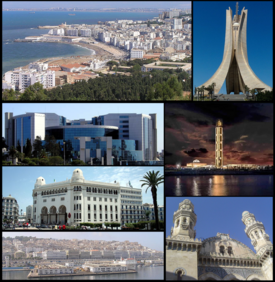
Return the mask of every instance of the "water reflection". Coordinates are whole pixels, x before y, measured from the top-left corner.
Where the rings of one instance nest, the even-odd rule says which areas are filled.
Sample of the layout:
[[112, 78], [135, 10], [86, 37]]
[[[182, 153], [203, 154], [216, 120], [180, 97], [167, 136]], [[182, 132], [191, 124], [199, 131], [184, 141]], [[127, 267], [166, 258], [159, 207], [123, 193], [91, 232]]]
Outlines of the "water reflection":
[[241, 196], [260, 196], [273, 196], [273, 176], [271, 175], [201, 175], [199, 176], [165, 176], [165, 195], [168, 196]]

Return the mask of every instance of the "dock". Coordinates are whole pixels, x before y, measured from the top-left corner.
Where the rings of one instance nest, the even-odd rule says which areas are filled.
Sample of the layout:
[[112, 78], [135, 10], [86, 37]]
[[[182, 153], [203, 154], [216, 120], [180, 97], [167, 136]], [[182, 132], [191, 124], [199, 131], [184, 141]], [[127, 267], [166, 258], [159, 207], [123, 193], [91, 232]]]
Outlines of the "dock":
[[137, 273], [137, 271], [133, 270], [128, 270], [128, 271], [110, 272], [102, 272], [98, 273], [88, 272], [84, 271], [86, 272], [73, 273], [67, 274], [53, 274], [39, 275], [35, 273], [30, 272], [27, 277], [29, 278], [52, 277], [60, 277], [77, 276], [85, 276], [90, 275], [88, 276], [99, 275], [104, 275], [121, 274], [126, 274]]

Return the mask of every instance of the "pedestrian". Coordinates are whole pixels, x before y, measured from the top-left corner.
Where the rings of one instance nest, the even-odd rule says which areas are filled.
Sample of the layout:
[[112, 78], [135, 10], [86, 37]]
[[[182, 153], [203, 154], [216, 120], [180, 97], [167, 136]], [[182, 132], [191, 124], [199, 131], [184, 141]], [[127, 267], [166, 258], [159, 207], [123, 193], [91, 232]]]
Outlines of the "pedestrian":
[[25, 223], [23, 223], [23, 230], [25, 227]]
[[27, 227], [28, 230], [28, 223], [26, 223]]

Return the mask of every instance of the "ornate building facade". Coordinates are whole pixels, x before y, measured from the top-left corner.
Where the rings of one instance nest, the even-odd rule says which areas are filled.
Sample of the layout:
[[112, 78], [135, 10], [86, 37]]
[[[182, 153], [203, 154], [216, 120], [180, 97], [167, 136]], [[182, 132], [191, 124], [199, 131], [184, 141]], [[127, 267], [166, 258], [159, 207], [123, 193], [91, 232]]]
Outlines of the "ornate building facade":
[[234, 239], [230, 238], [229, 234], [217, 233], [217, 235], [206, 239], [202, 241], [195, 238], [196, 234], [195, 228], [197, 217], [194, 211], [194, 207], [190, 200], [187, 199], [179, 204], [178, 210], [174, 213], [173, 220], [174, 226], [171, 230], [171, 235], [166, 238], [166, 279], [169, 280], [273, 280], [273, 244], [270, 242], [269, 237], [265, 232], [263, 223], [256, 221], [254, 215], [246, 211], [242, 215], [242, 220], [246, 227], [245, 231], [255, 249], [256, 254], [248, 247], [242, 243]]

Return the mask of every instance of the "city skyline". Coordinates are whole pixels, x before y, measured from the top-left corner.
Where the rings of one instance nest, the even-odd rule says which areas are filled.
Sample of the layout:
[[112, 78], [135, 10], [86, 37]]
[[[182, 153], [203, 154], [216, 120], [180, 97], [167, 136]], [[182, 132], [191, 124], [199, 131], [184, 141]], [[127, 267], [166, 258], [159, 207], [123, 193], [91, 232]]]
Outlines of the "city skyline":
[[[45, 178], [46, 184], [63, 181], [72, 177], [73, 172], [77, 167], [59, 167], [58, 169], [55, 167], [29, 167], [3, 167], [3, 183], [2, 196], [6, 197], [10, 195], [16, 199], [19, 206], [19, 215], [22, 208], [25, 213], [27, 205], [33, 205], [32, 191], [37, 178], [41, 176]], [[109, 183], [119, 182], [121, 186], [126, 187], [126, 183], [131, 181], [131, 185], [135, 188], [141, 188], [143, 192], [142, 194], [143, 204], [146, 203], [153, 204], [152, 194], [150, 188], [145, 194], [146, 186], [141, 187], [142, 183], [138, 180], [142, 180], [147, 171], [160, 171], [160, 174], [163, 175], [163, 167], [99, 167], [101, 168], [93, 167], [88, 168], [84, 167], [81, 167], [85, 179], [88, 180]], [[157, 197], [158, 205], [163, 205], [164, 184], [160, 184], [157, 190]], [[12, 177], [16, 174], [16, 178]]]
[[31, 236], [33, 237], [49, 239], [50, 238], [63, 240], [62, 239], [94, 240], [100, 240], [111, 241], [113, 240], [123, 242], [127, 240], [131, 242], [137, 242], [142, 245], [151, 249], [163, 252], [164, 248], [163, 241], [163, 232], [146, 232], [144, 233], [130, 232], [125, 233], [121, 232], [95, 232], [91, 233], [87, 232], [64, 232], [60, 233], [52, 232], [4, 232], [2, 237], [10, 237], [14, 238], [17, 236]]
[[170, 9], [171, 7], [175, 8], [186, 9], [191, 9], [191, 2], [189, 1], [182, 2], [180, 3], [176, 1], [172, 1], [168, 3], [159, 1], [157, 5], [155, 1], [137, 1], [129, 2], [125, 5], [125, 1], [116, 1], [114, 4], [114, 1], [93, 1], [90, 3], [86, 1], [82, 1], [66, 2], [66, 4], [62, 1], [24, 1], [20, 2], [14, 1], [3, 1], [3, 9], [23, 8], [27, 9], [32, 8], [32, 9], [37, 8], [42, 8], [40, 9], [47, 8], [82, 8], [91, 9], [114, 8], [141, 8], [139, 7], [148, 8], [154, 8], [158, 7], [158, 9]]
[[[223, 56], [225, 39], [226, 9], [231, 8], [234, 15], [236, 8], [236, 1], [201, 1], [199, 2], [194, 2], [194, 25], [193, 29], [194, 35], [194, 65], [194, 73], [193, 90], [207, 81], [211, 78], [221, 64]], [[239, 1], [239, 14], [244, 7], [248, 10], [247, 23], [247, 50], [248, 60], [251, 68], [259, 79], [269, 86], [273, 88], [273, 56], [272, 41], [273, 37], [272, 30], [272, 10], [273, 2]], [[263, 43], [265, 41], [264, 52], [259, 53], [259, 48], [255, 42], [256, 35], [260, 35]], [[226, 85], [225, 80], [219, 93], [226, 94]], [[210, 35], [214, 32], [215, 36]]]
[[196, 231], [196, 238], [203, 240], [217, 235], [218, 231], [220, 233], [230, 234], [230, 238], [235, 239], [246, 245], [255, 253], [255, 251], [250, 238], [248, 238], [244, 230], [245, 226], [242, 221], [242, 214], [245, 210], [255, 215], [257, 221], [262, 222], [265, 228], [265, 231], [270, 237], [271, 242], [273, 242], [273, 210], [272, 197], [166, 197], [166, 237], [170, 235], [171, 227], [174, 227], [173, 220], [173, 215], [178, 209], [179, 203], [188, 198], [194, 206], [194, 211], [197, 216], [197, 222], [194, 228]]
[[59, 115], [63, 116], [70, 120], [80, 119], [91, 120], [95, 116], [103, 115], [113, 113], [131, 113], [144, 114], [157, 113], [157, 151], [160, 152], [164, 149], [163, 140], [163, 125], [164, 121], [163, 114], [163, 103], [144, 104], [128, 103], [122, 104], [118, 103], [114, 104], [110, 103], [98, 104], [99, 103], [93, 104], [82, 103], [78, 104], [56, 104], [52, 103], [50, 104], [44, 103], [24, 104], [23, 110], [21, 105], [17, 104], [5, 103], [2, 108], [3, 109], [2, 116], [2, 136], [5, 137], [5, 112], [13, 112], [14, 116], [24, 114], [27, 112], [46, 113], [55, 113]]
[[200, 162], [215, 165], [215, 124], [218, 119], [223, 119], [223, 124], [224, 145], [223, 150], [224, 165], [244, 163], [264, 165], [273, 165], [273, 105], [260, 103], [254, 104], [237, 103], [223, 104], [212, 103], [207, 105], [197, 104], [181, 104], [169, 103], [165, 108], [165, 164], [174, 165], [178, 164], [184, 166], [198, 158]]

